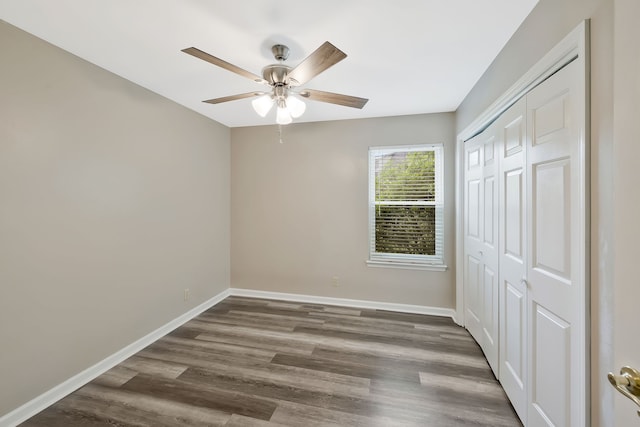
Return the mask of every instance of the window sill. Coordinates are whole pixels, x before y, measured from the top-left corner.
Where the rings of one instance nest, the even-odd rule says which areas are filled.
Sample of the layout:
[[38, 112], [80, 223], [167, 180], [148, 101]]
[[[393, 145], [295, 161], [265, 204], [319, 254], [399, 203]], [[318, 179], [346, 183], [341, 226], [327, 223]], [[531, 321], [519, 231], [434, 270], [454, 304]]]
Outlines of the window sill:
[[417, 270], [434, 271], [443, 272], [447, 270], [447, 266], [443, 264], [426, 264], [403, 262], [393, 261], [371, 260], [367, 260], [366, 263], [368, 267], [385, 268], [408, 269], [413, 270]]

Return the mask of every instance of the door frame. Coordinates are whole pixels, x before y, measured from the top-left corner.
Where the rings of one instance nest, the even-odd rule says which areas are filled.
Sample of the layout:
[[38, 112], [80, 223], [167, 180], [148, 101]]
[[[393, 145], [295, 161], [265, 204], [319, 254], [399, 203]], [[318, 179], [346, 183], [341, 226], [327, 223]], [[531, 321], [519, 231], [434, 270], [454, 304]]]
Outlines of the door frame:
[[[590, 126], [588, 126], [590, 110], [589, 47], [589, 20], [584, 20], [519, 79], [482, 113], [457, 135], [455, 156], [456, 220], [456, 304], [454, 321], [461, 326], [465, 326], [464, 264], [464, 143], [484, 130], [503, 113], [531, 90], [570, 62], [577, 61], [582, 85], [584, 89], [584, 98], [585, 108], [583, 120], [580, 124], [581, 143], [584, 148], [582, 152], [586, 178], [580, 196], [584, 201], [586, 207], [590, 207]], [[590, 301], [589, 239], [590, 213], [586, 208], [584, 222], [580, 227], [583, 234], [581, 238], [585, 244], [581, 256], [582, 262], [581, 269], [583, 273], [585, 287], [584, 291], [585, 299], [583, 306], [585, 323], [584, 347], [586, 356], [586, 362], [584, 367], [586, 391], [584, 406], [584, 420], [589, 421], [590, 377], [590, 313], [589, 307]]]

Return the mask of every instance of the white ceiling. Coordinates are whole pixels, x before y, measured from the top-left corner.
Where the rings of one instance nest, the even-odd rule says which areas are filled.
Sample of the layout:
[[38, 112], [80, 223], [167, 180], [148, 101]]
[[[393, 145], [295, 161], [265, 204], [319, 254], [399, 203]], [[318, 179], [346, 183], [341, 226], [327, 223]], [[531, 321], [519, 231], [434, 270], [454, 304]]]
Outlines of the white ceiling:
[[202, 100], [265, 89], [264, 86], [181, 52], [182, 48], [194, 46], [260, 76], [263, 66], [275, 62], [270, 50], [273, 44], [286, 44], [291, 48], [287, 65], [295, 66], [325, 41], [329, 41], [349, 56], [303, 86], [371, 99], [362, 110], [307, 100], [307, 112], [295, 122], [318, 121], [454, 111], [534, 6], [538, 0], [326, 0], [318, 1], [258, 0], [0, 0], [0, 18], [80, 57], [230, 127], [274, 124], [274, 110], [265, 118], [258, 117], [247, 98], [218, 105], [205, 104]]

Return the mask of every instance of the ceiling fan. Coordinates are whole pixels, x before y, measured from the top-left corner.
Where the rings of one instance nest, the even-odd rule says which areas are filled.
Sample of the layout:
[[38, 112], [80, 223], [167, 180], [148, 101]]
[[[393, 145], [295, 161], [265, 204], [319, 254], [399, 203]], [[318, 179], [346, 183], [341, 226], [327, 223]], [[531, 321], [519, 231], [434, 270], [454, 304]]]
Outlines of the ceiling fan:
[[265, 117], [275, 103], [277, 107], [276, 123], [283, 125], [291, 123], [293, 118], [301, 117], [307, 106], [298, 98], [303, 98], [355, 108], [362, 109], [369, 99], [310, 89], [298, 89], [303, 85], [322, 72], [344, 59], [347, 55], [327, 41], [312, 53], [294, 68], [284, 64], [289, 54], [289, 49], [286, 45], [277, 44], [272, 47], [272, 52], [278, 63], [265, 66], [262, 70], [262, 77], [227, 62], [194, 47], [185, 48], [181, 51], [254, 81], [272, 87], [269, 91], [257, 91], [206, 100], [202, 102], [215, 104], [247, 98], [256, 97], [252, 102], [254, 109], [260, 116]]

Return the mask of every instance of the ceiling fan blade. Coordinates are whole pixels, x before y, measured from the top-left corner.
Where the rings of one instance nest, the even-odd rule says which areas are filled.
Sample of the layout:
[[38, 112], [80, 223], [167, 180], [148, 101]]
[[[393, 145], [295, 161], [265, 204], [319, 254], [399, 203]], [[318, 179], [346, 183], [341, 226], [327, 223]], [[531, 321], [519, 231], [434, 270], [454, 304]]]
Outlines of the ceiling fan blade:
[[234, 95], [202, 101], [203, 102], [213, 104], [217, 104], [225, 102], [231, 101], [263, 95], [265, 93], [261, 92], [248, 92], [250, 93], [246, 93]]
[[259, 76], [234, 65], [227, 62], [223, 60], [198, 49], [194, 47], [191, 47], [183, 49], [181, 51], [213, 64], [244, 77], [248, 78], [254, 81], [261, 83], [267, 83], [264, 79]]
[[305, 89], [299, 93], [300, 96], [317, 101], [341, 105], [354, 108], [362, 109], [368, 101], [368, 99], [351, 96], [329, 92], [315, 90], [309, 89]]
[[298, 85], [303, 85], [314, 77], [337, 63], [346, 57], [347, 55], [327, 41], [323, 44], [291, 71], [288, 75], [289, 78], [295, 80]]

